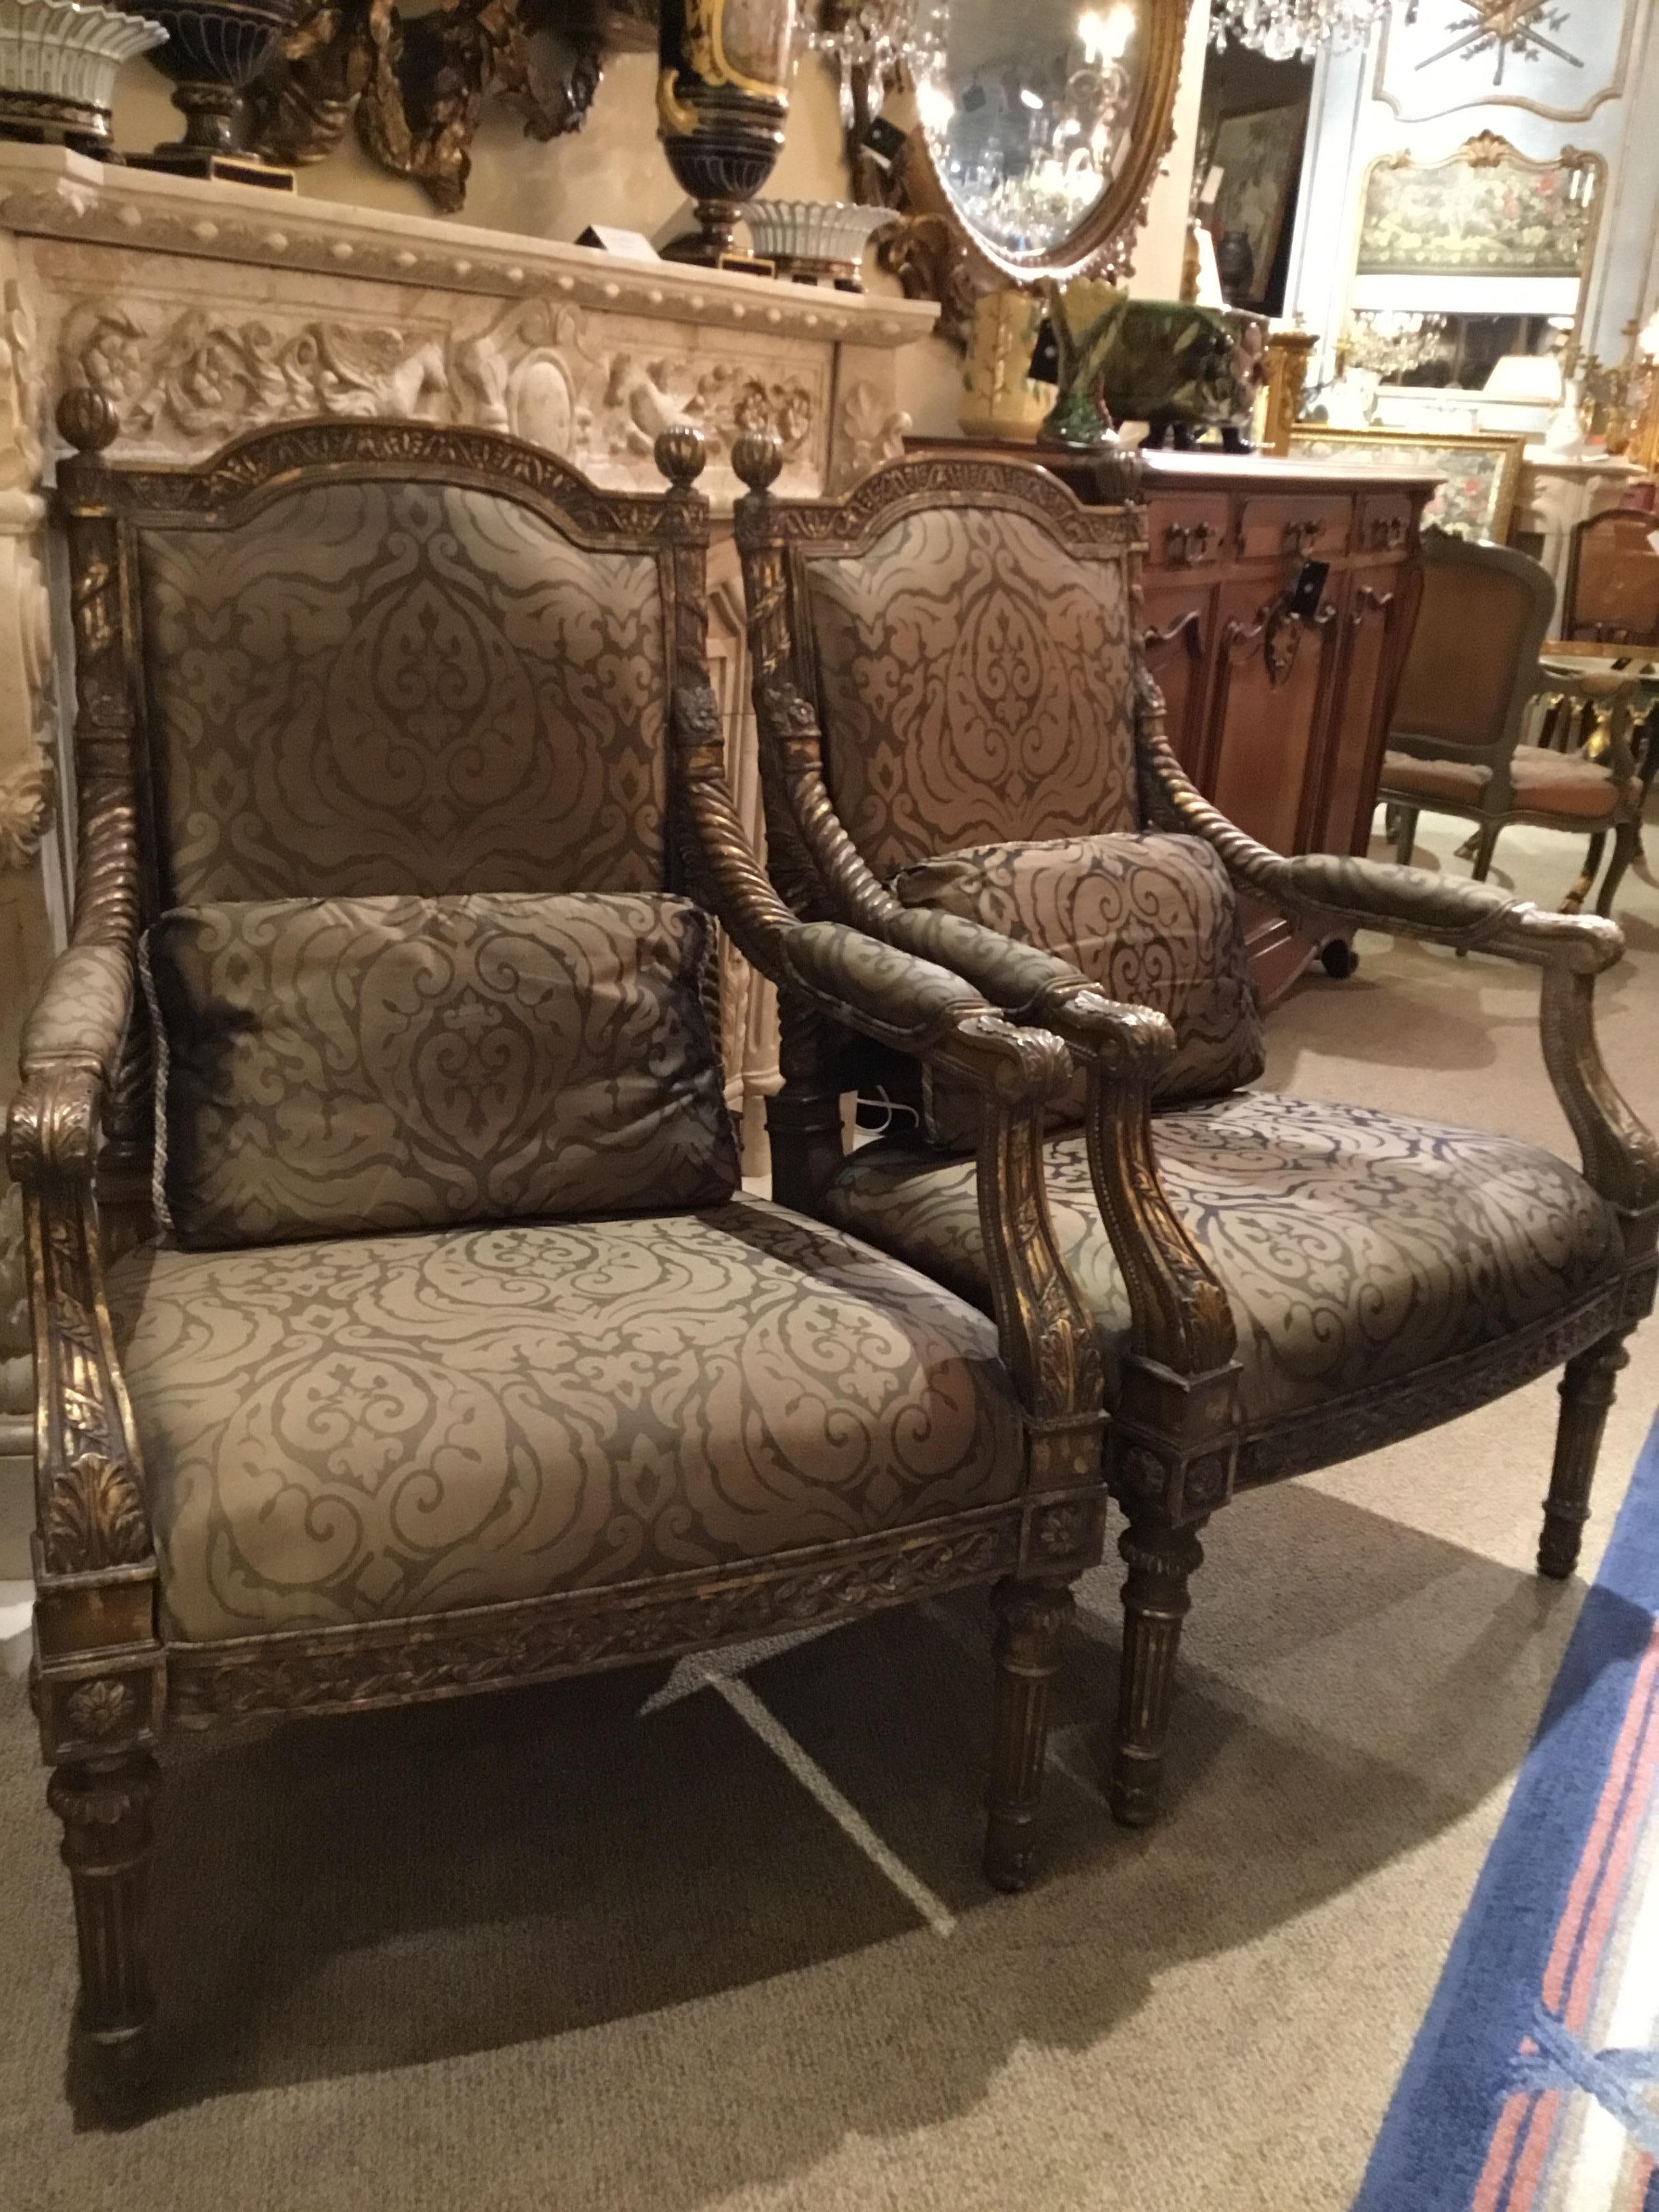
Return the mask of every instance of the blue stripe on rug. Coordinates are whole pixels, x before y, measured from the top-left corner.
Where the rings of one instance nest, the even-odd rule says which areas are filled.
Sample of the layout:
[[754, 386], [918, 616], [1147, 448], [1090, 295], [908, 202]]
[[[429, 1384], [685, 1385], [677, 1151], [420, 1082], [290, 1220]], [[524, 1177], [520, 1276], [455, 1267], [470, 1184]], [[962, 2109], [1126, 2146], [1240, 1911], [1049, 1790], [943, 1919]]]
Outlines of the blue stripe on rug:
[[1588, 1593], [1534, 1739], [1385, 2118], [1352, 2212], [1469, 2212], [1504, 2101], [1516, 2086], [1517, 2050], [1538, 2029], [1544, 1973], [1595, 1815], [1659, 1607], [1659, 1419], [1656, 1420], [1638, 1462], [1597, 1577]]

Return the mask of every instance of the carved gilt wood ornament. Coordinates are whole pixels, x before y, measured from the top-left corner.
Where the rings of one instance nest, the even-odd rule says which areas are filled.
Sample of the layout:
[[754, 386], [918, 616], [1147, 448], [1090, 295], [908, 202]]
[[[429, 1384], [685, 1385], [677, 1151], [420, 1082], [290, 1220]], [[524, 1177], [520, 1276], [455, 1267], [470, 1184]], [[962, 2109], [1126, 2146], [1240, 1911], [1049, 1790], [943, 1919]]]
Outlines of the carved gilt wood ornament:
[[[651, 14], [584, 7], [581, 0], [450, 0], [426, 13], [405, 17], [392, 0], [311, 0], [282, 43], [277, 59], [250, 91], [252, 145], [270, 161], [286, 165], [313, 164], [331, 153], [353, 123], [364, 149], [385, 168], [418, 181], [440, 209], [454, 213], [464, 203], [474, 138], [486, 99], [507, 99], [522, 112], [526, 134], [544, 143], [581, 128], [596, 93], [605, 46], [647, 46], [655, 38]], [[555, 34], [562, 57], [556, 67], [532, 55], [543, 33]]]
[[[1030, 209], [977, 221], [949, 174], [954, 83], [961, 111], [969, 111], [994, 77], [999, 98], [1022, 72], [1022, 56], [998, 51], [981, 69], [972, 66], [972, 40], [960, 64], [947, 27], [947, 55], [918, 90], [918, 108], [924, 117], [889, 161], [871, 149], [870, 131], [890, 83], [873, 83], [869, 70], [852, 70], [848, 78], [848, 155], [860, 201], [895, 207], [903, 219], [877, 242], [879, 264], [899, 277], [908, 296], [934, 300], [941, 305], [940, 335], [964, 346], [975, 301], [988, 290], [1049, 276], [1061, 282], [1085, 274], [1126, 276], [1152, 185], [1170, 147], [1188, 0], [1126, 0], [1123, 9], [1104, 8], [1078, 23], [1111, 27], [1131, 41], [1117, 64], [1099, 63], [1085, 38], [1081, 62], [1068, 70], [1047, 55], [1031, 54], [1027, 74], [1042, 82], [1042, 94], [1023, 82], [1009, 99], [1042, 98], [1057, 118], [1056, 137], [1079, 149], [1091, 133], [1113, 132], [1100, 191], [1074, 222], [1048, 209], [1046, 219]], [[1059, 171], [1075, 167], [1080, 151], [1054, 161]], [[1017, 38], [1030, 39], [1026, 19], [1012, 17]]]

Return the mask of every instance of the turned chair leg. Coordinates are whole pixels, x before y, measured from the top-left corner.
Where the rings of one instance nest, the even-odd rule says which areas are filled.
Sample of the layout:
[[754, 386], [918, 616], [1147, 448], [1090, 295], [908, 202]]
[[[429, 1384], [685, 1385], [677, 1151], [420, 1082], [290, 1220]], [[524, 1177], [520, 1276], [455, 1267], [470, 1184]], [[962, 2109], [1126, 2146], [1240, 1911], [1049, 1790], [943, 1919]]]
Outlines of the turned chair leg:
[[98, 2104], [117, 2114], [137, 2101], [152, 2073], [154, 2000], [149, 1976], [145, 1924], [148, 1863], [152, 1841], [151, 1802], [158, 1769], [149, 1753], [134, 1753], [105, 1765], [59, 1766], [50, 1777], [47, 1801], [64, 1825], [62, 1856], [70, 1872], [79, 1951], [81, 1986], [78, 2026], [88, 2063], [88, 2086]]
[[1035, 1844], [1034, 1830], [1044, 1766], [1053, 1680], [1059, 1668], [1060, 1636], [1074, 1609], [1071, 1589], [1065, 1585], [1009, 1579], [996, 1585], [991, 1598], [998, 1625], [994, 1645], [996, 1679], [984, 1869], [988, 1880], [999, 1890], [1018, 1891], [1029, 1884]]
[[1560, 910], [1565, 914], [1576, 914], [1579, 912], [1595, 884], [1606, 848], [1607, 832], [1597, 832], [1589, 840], [1582, 869], [1563, 899]]
[[1128, 1570], [1123, 1592], [1125, 1630], [1117, 1724], [1109, 1786], [1110, 1809], [1120, 1824], [1134, 1827], [1148, 1826], [1157, 1813], [1182, 1621], [1190, 1607], [1189, 1578], [1203, 1561], [1198, 1535], [1205, 1522], [1175, 1529], [1131, 1513], [1130, 1525], [1120, 1539], [1119, 1549]]
[[1395, 810], [1395, 839], [1396, 860], [1399, 865], [1409, 865], [1416, 840], [1419, 809], [1399, 805]]
[[1561, 1406], [1552, 1474], [1537, 1560], [1540, 1574], [1560, 1580], [1571, 1576], [1578, 1560], [1583, 1525], [1589, 1516], [1589, 1498], [1607, 1417], [1613, 1401], [1617, 1375], [1630, 1358], [1621, 1334], [1606, 1337], [1568, 1361], [1559, 1389]]
[[1471, 879], [1477, 882], [1486, 881], [1491, 869], [1502, 824], [1494, 823], [1483, 825], [1476, 840]]
[[1611, 917], [1615, 896], [1626, 871], [1637, 855], [1640, 836], [1639, 822], [1629, 822], [1618, 826], [1613, 833], [1613, 853], [1596, 904], [1596, 912], [1603, 917]]

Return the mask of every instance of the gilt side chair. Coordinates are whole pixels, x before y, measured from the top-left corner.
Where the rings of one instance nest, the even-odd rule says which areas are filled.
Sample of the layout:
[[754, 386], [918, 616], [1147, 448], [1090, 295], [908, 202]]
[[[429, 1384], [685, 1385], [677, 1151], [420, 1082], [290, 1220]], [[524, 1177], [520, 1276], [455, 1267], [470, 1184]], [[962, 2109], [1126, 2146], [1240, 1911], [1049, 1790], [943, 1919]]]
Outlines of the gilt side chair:
[[[1155, 1815], [1180, 1635], [1206, 1520], [1240, 1492], [1370, 1451], [1474, 1408], [1565, 1363], [1562, 1406], [1538, 1560], [1541, 1573], [1565, 1577], [1576, 1565], [1598, 1448], [1628, 1332], [1652, 1307], [1659, 1224], [1659, 1148], [1609, 1083], [1593, 1036], [1594, 985], [1624, 949], [1613, 922], [1546, 912], [1492, 888], [1352, 857], [1270, 852], [1228, 822], [1189, 781], [1166, 739], [1163, 701], [1146, 670], [1140, 589], [1145, 512], [1132, 496], [1088, 508], [1040, 467], [975, 457], [918, 458], [884, 466], [836, 501], [775, 499], [776, 441], [751, 436], [733, 456], [748, 490], [738, 507], [774, 874], [793, 908], [847, 921], [956, 969], [1013, 1019], [1037, 1021], [1064, 1036], [1088, 1076], [1048, 1141], [1048, 1190], [1062, 1250], [1095, 1313], [1106, 1378], [1108, 1486], [1123, 1510], [1125, 1643], [1108, 1789], [1118, 1819], [1139, 1826]], [[1357, 925], [1527, 963], [1541, 971], [1541, 1049], [1583, 1164], [1492, 1133], [1422, 1123], [1366, 1108], [1264, 1094], [1233, 894], [1278, 907], [1315, 941]], [[826, 1140], [836, 1101], [798, 1076], [784, 1085], [773, 1120], [775, 1187], [800, 1208], [853, 1230], [983, 1304], [988, 1273], [955, 1119], [937, 1083], [866, 1059], [862, 1079], [921, 1123], [834, 1158]], [[1030, 944], [1075, 962], [1087, 941], [1091, 991], [1022, 969]], [[1181, 1011], [1166, 984], [1184, 960], [1191, 988]], [[1141, 1007], [1178, 1016], [1149, 1034]], [[1138, 989], [1118, 982], [1131, 951]]]
[[[404, 423], [314, 422], [253, 433], [194, 467], [117, 465], [109, 402], [74, 388], [58, 408], [76, 655], [78, 865], [73, 932], [27, 1027], [9, 1154], [25, 1203], [38, 1389], [33, 1694], [79, 1929], [79, 2069], [95, 2097], [131, 2105], [151, 2074], [155, 2007], [149, 1961], [191, 1934], [144, 1926], [158, 1751], [167, 1725], [359, 1711], [642, 1662], [972, 1585], [993, 1585], [998, 1624], [986, 1869], [1005, 1887], [1027, 1879], [1049, 1691], [1073, 1579], [1101, 1553], [1101, 1372], [1087, 1312], [1058, 1257], [1042, 1187], [1042, 1116], [1070, 1073], [1058, 1038], [1007, 1021], [958, 976], [845, 925], [799, 921], [747, 848], [727, 788], [703, 652], [708, 522], [696, 432], [664, 434], [662, 495], [607, 495], [544, 453], [494, 434]], [[805, 1020], [936, 1060], [985, 1098], [977, 1169], [994, 1317], [846, 1233], [744, 1194], [708, 1016], [713, 909]]]

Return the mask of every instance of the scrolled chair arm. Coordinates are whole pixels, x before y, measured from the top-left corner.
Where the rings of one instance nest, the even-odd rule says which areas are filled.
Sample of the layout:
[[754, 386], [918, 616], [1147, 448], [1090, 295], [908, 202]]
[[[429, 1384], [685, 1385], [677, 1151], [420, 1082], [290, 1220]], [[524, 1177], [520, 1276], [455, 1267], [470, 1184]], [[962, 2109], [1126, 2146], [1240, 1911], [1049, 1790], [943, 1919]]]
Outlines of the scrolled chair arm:
[[963, 977], [849, 924], [801, 921], [778, 896], [750, 845], [726, 782], [718, 704], [706, 683], [677, 688], [672, 716], [684, 804], [682, 834], [689, 869], [741, 951], [760, 972], [820, 1015], [890, 1047], [946, 1066], [975, 1087], [984, 1104], [976, 1164], [979, 1204], [1000, 1347], [1034, 1434], [1033, 1485], [1053, 1488], [1090, 1478], [1098, 1464], [1103, 1373], [1091, 1316], [1058, 1251], [1047, 1200], [1042, 1147], [1046, 1110], [1070, 1081], [1070, 1053], [1057, 1036], [1006, 1022]]
[[1594, 1028], [1595, 979], [1624, 957], [1624, 936], [1616, 924], [1602, 917], [1550, 911], [1488, 884], [1444, 879], [1426, 871], [1356, 857], [1309, 853], [1289, 859], [1258, 843], [1201, 796], [1177, 761], [1164, 734], [1163, 697], [1144, 672], [1139, 684], [1138, 739], [1142, 765], [1164, 819], [1212, 845], [1236, 883], [1276, 905], [1288, 918], [1317, 929], [1337, 924], [1366, 927], [1464, 951], [1481, 951], [1541, 969], [1540, 1037], [1547, 1070], [1579, 1146], [1586, 1181], [1627, 1217], [1643, 1217], [1639, 1242], [1650, 1246], [1659, 1197], [1659, 1143], [1616, 1090], [1601, 1060]]

